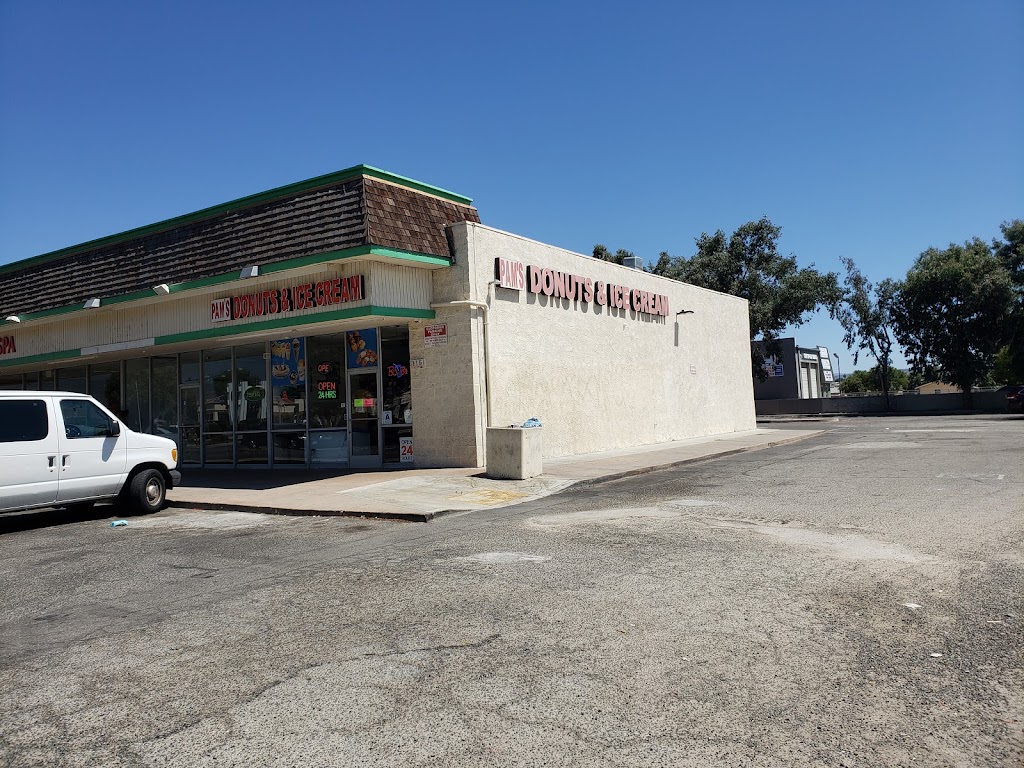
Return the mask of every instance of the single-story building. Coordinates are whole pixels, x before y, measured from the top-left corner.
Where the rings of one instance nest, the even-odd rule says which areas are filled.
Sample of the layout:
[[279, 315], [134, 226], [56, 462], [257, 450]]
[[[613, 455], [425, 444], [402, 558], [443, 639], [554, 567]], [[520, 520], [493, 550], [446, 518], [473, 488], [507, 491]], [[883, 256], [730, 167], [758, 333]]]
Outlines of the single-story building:
[[[832, 386], [836, 379], [833, 373], [829, 352], [826, 347], [800, 347], [793, 338], [782, 338], [777, 340], [779, 350], [777, 354], [767, 354], [764, 366], [765, 379], [755, 378], [753, 383], [755, 400], [800, 399], [814, 399], [831, 396]], [[762, 342], [761, 349], [767, 353], [767, 349]]]
[[553, 457], [754, 429], [747, 301], [557, 248], [484, 226], [470, 198], [367, 166], [358, 166], [0, 267], [0, 388], [87, 391], [118, 413], [130, 428], [175, 438], [184, 466], [369, 467], [410, 462], [417, 466], [484, 466], [487, 426], [507, 426], [535, 416], [543, 423], [543, 455]]

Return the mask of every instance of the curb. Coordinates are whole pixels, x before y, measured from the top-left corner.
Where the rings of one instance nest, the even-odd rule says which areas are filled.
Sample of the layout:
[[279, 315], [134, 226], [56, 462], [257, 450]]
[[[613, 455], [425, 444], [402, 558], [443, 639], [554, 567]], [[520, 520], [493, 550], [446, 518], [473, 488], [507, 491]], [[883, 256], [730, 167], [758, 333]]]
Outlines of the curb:
[[[337, 517], [424, 523], [449, 515], [475, 511], [463, 509], [444, 509], [421, 513], [405, 512], [365, 512], [346, 510], [323, 510], [295, 509], [282, 507], [219, 503], [215, 502], [197, 505], [193, 502], [169, 503], [166, 507], [180, 509], [226, 511], [301, 517]], [[571, 489], [584, 489], [608, 482], [743, 453], [790, 444], [818, 436], [828, 430], [817, 430], [810, 433], [776, 440], [759, 445], [742, 447], [666, 463], [647, 466], [578, 481], [560, 489], [559, 493]], [[489, 509], [501, 509], [501, 505]], [[504, 506], [517, 506], [512, 504]]]

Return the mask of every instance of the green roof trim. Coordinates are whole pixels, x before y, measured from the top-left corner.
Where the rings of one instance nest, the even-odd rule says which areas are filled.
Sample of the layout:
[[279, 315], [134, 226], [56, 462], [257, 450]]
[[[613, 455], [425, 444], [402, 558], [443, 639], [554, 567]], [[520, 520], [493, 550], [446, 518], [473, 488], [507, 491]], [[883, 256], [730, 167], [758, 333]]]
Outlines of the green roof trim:
[[81, 356], [81, 349], [68, 350], [16, 358], [9, 360], [0, 360], [0, 368], [4, 368], [9, 367], [74, 358]]
[[447, 190], [420, 182], [367, 165], [358, 165], [350, 168], [287, 185], [165, 220], [0, 266], [0, 274], [25, 268], [79, 252], [162, 231], [273, 200], [362, 176], [373, 178], [422, 192], [463, 205], [472, 205], [472, 199]]
[[[344, 249], [314, 254], [260, 266], [261, 276], [311, 265], [368, 256], [378, 256], [396, 260], [444, 267], [451, 266], [451, 258], [371, 245], [362, 245]], [[169, 285], [170, 295], [207, 287], [241, 280], [237, 271]], [[96, 310], [87, 310], [79, 303], [19, 315], [23, 322], [77, 312], [92, 312]], [[101, 307], [157, 297], [151, 289], [147, 289], [109, 297], [101, 297]]]
[[426, 309], [382, 307], [371, 305], [367, 306], [336, 310], [301, 316], [291, 316], [256, 322], [155, 337], [155, 345], [166, 345], [198, 340], [210, 339], [324, 322], [353, 319], [368, 316], [378, 316], [423, 319], [435, 319], [434, 310]]

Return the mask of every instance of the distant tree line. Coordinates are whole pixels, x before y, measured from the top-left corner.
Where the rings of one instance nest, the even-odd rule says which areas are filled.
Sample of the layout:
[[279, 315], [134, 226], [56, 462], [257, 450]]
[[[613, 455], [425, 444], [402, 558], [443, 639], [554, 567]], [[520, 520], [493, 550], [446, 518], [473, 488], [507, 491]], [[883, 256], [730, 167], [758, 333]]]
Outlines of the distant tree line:
[[[1000, 225], [1002, 237], [986, 242], [979, 238], [922, 252], [902, 280], [885, 279], [875, 284], [863, 275], [851, 258], [841, 257], [846, 274], [841, 285], [837, 273], [821, 273], [812, 266], [799, 269], [795, 256], [781, 254], [776, 245], [782, 229], [764, 217], [741, 226], [728, 236], [721, 230], [696, 238], [696, 252], [690, 257], [673, 256], [663, 251], [648, 272], [744, 298], [749, 302], [752, 374], [763, 380], [765, 358], [779, 353], [778, 338], [787, 326], [801, 326], [815, 309], [824, 308], [845, 328], [844, 342], [853, 352], [855, 365], [863, 352], [876, 361], [874, 369], [856, 372], [850, 386], [871, 384], [873, 390], [884, 392], [888, 409], [888, 392], [905, 388], [915, 381], [936, 380], [959, 386], [969, 407], [973, 388], [982, 384], [1024, 382], [1024, 220], [1018, 219]], [[621, 264], [634, 253], [624, 249], [613, 252], [600, 243], [593, 248], [594, 257]], [[911, 375], [892, 368], [892, 350], [898, 342], [911, 364]]]

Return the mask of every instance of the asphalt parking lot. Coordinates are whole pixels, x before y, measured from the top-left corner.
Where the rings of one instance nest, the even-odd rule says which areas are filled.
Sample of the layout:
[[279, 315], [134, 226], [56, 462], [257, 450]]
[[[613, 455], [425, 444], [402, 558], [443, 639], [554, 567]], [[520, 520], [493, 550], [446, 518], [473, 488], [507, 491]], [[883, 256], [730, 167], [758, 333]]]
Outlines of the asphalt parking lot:
[[1015, 766], [1024, 764], [1024, 469], [1024, 417], [998, 416], [840, 418], [817, 423], [829, 431], [805, 441], [565, 492], [515, 507], [450, 516], [425, 524], [168, 509], [115, 529], [103, 512], [75, 519], [39, 515], [0, 518], [0, 764], [18, 766]]

